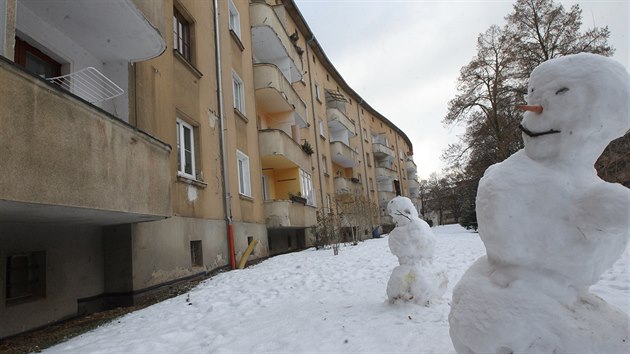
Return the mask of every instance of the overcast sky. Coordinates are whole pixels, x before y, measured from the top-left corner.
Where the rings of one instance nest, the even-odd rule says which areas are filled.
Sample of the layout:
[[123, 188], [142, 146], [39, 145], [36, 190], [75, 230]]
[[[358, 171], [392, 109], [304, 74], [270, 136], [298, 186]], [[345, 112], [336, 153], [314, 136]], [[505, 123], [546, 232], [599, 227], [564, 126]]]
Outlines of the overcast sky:
[[[420, 178], [426, 178], [432, 172], [439, 172], [445, 166], [440, 156], [449, 143], [454, 143], [464, 127], [446, 127], [441, 123], [447, 111], [447, 104], [456, 94], [456, 82], [461, 68], [476, 54], [476, 38], [493, 24], [505, 25], [504, 17], [511, 12], [514, 1], [502, 0], [453, 0], [449, 1], [407, 0], [295, 0], [299, 9], [331, 62], [350, 86], [374, 108], [403, 130], [411, 140]], [[592, 0], [588, 1], [560, 1], [567, 9], [576, 2], [581, 7], [584, 28], [609, 26], [611, 33], [609, 41], [616, 49], [614, 57], [629, 68], [628, 51], [629, 43], [629, 11], [628, 0]]]

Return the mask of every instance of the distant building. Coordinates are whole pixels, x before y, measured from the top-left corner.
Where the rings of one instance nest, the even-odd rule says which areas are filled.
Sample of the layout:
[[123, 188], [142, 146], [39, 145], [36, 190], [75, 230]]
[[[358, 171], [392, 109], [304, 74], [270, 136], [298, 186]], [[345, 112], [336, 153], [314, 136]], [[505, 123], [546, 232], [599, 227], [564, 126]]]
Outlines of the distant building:
[[[394, 227], [384, 205], [398, 193], [418, 202], [418, 185], [412, 145], [406, 134], [365, 102], [342, 78], [325, 54], [292, 0], [279, 1], [119, 0], [79, 1], [0, 0], [0, 269], [0, 339], [80, 314], [115, 306], [130, 305], [164, 286], [197, 277], [221, 267], [234, 267], [254, 239], [258, 242], [249, 260], [313, 246], [317, 210], [328, 211], [355, 195], [379, 205], [382, 211], [374, 222], [385, 230]], [[372, 232], [360, 232], [361, 238], [372, 237]]]

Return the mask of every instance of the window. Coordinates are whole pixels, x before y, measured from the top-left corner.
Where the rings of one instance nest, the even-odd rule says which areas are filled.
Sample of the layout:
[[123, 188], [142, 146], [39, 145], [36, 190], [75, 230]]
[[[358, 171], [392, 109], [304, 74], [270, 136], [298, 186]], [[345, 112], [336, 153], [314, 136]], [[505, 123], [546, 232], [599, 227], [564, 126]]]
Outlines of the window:
[[239, 187], [239, 193], [246, 196], [251, 196], [251, 185], [250, 181], [249, 160], [248, 156], [242, 153], [241, 151], [237, 150], [238, 177]]
[[368, 153], [366, 153], [366, 163], [368, 167], [371, 167], [372, 165], [370, 157], [370, 154]]
[[373, 180], [370, 176], [369, 181], [369, 190], [372, 191], [374, 190], [373, 184]]
[[262, 175], [263, 196], [263, 200], [266, 201], [270, 199], [269, 192], [269, 183], [268, 176], [266, 175]]
[[234, 108], [245, 115], [244, 92], [243, 82], [241, 79], [236, 73], [237, 72], [232, 71], [233, 85]]
[[202, 242], [201, 240], [198, 240], [194, 241], [190, 241], [191, 261], [191, 265], [194, 267], [202, 267], [204, 266], [203, 261]]
[[314, 196], [312, 180], [311, 175], [304, 170], [300, 169], [301, 192], [302, 197], [307, 198], [307, 205], [315, 206], [315, 196]]
[[368, 135], [367, 130], [366, 128], [362, 128], [363, 136], [364, 139], [367, 143], [368, 139]]
[[6, 258], [6, 271], [5, 298], [7, 304], [32, 300], [38, 298], [42, 298], [46, 296], [46, 252], [40, 251], [24, 254], [11, 255]]
[[21, 39], [16, 37], [15, 48], [15, 62], [29, 71], [39, 76], [46, 78], [56, 77], [61, 75], [61, 64], [56, 61], [44, 53]]
[[195, 180], [195, 159], [194, 136], [194, 130], [191, 125], [177, 118], [177, 141], [178, 163], [178, 174], [182, 175]]
[[328, 175], [327, 160], [326, 156], [322, 155], [322, 161], [323, 169], [323, 173], [326, 175]]
[[173, 22], [174, 50], [183, 56], [186, 60], [190, 62], [192, 57], [191, 54], [191, 27], [189, 22], [175, 7], [174, 9]]
[[323, 120], [320, 117], [319, 120], [319, 132], [321, 137], [325, 138], [325, 129]]
[[229, 29], [233, 31], [239, 38], [241, 37], [240, 26], [240, 15], [234, 4], [232, 0], [229, 0], [228, 4], [229, 12]]
[[331, 199], [331, 195], [329, 194], [327, 194], [327, 208], [330, 212], [332, 206]]
[[316, 99], [320, 102], [321, 102], [321, 98], [320, 89], [319, 85], [316, 82], [315, 85], [315, 93]]

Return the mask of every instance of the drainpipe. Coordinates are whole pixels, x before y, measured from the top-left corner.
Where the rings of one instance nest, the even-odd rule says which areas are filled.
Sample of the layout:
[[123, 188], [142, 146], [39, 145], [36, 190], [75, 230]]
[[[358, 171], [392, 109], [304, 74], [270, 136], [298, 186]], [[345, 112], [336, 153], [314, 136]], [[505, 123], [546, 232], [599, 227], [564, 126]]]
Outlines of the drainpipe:
[[[400, 194], [397, 194], [398, 195], [402, 196], [402, 192], [403, 168], [400, 163], [400, 156], [398, 156], [398, 155], [400, 151], [398, 143], [399, 138], [397, 133], [394, 137], [396, 149], [395, 154], [395, 158], [398, 166], [397, 171], [398, 169], [399, 186], [399, 191], [396, 192], [398, 193], [400, 190]], [[406, 175], [406, 166], [404, 172]]]
[[368, 202], [371, 200], [370, 196], [369, 179], [367, 167], [368, 161], [365, 160], [365, 148], [363, 140], [363, 129], [361, 123], [361, 114], [360, 116], [361, 109], [361, 105], [364, 101], [361, 97], [361, 101], [357, 105], [357, 116], [360, 133], [359, 131], [359, 139], [361, 148], [362, 158], [364, 162], [364, 171], [366, 186], [367, 196]]
[[313, 124], [315, 136], [315, 150], [317, 153], [316, 160], [317, 162], [318, 176], [320, 188], [320, 195], [322, 203], [322, 208], [324, 208], [326, 201], [324, 197], [324, 187], [322, 181], [322, 170], [320, 164], [320, 151], [318, 145], [319, 140], [318, 131], [318, 123], [316, 118], [315, 105], [313, 93], [314, 90], [313, 85], [311, 68], [310, 63], [310, 50], [309, 52], [310, 45], [315, 39], [314, 35], [306, 42], [307, 67], [309, 79], [311, 105]]
[[224, 206], [227, 228], [228, 248], [230, 264], [231, 269], [236, 269], [236, 265], [234, 241], [233, 227], [229, 189], [229, 180], [227, 174], [227, 168], [226, 153], [225, 138], [224, 117], [221, 66], [221, 55], [220, 44], [219, 23], [218, 0], [213, 0], [214, 21], [215, 43], [215, 53], [216, 73], [217, 87], [218, 109], [220, 133], [221, 156], [224, 199]]

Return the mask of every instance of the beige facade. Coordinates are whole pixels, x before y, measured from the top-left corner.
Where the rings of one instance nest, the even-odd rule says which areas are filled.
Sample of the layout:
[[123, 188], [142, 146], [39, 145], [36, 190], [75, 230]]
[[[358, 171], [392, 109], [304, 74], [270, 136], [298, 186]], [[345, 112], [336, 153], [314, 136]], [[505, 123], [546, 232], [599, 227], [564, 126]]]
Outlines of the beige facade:
[[[358, 214], [347, 207], [367, 201], [380, 209], [370, 222], [386, 231], [392, 224], [383, 207], [396, 193], [417, 198], [417, 179], [411, 144], [405, 133], [376, 111], [346, 84], [325, 54], [292, 1], [133, 0], [88, 2], [66, 1], [48, 10], [37, 0], [0, 0], [0, 73], [4, 83], [0, 89], [0, 164], [4, 167], [0, 179], [0, 318], [0, 338], [63, 319], [109, 306], [128, 305], [162, 286], [206, 274], [211, 270], [236, 264], [251, 241], [259, 240], [250, 260], [308, 247], [316, 243], [311, 227], [317, 223], [317, 212], [343, 211]], [[99, 89], [89, 95], [83, 92], [78, 75], [89, 66], [122, 90]], [[358, 230], [359, 223], [350, 217], [343, 226], [363, 238], [371, 237], [371, 230]], [[70, 74], [54, 84], [44, 78]], [[95, 27], [93, 32], [79, 26], [86, 22]]]

